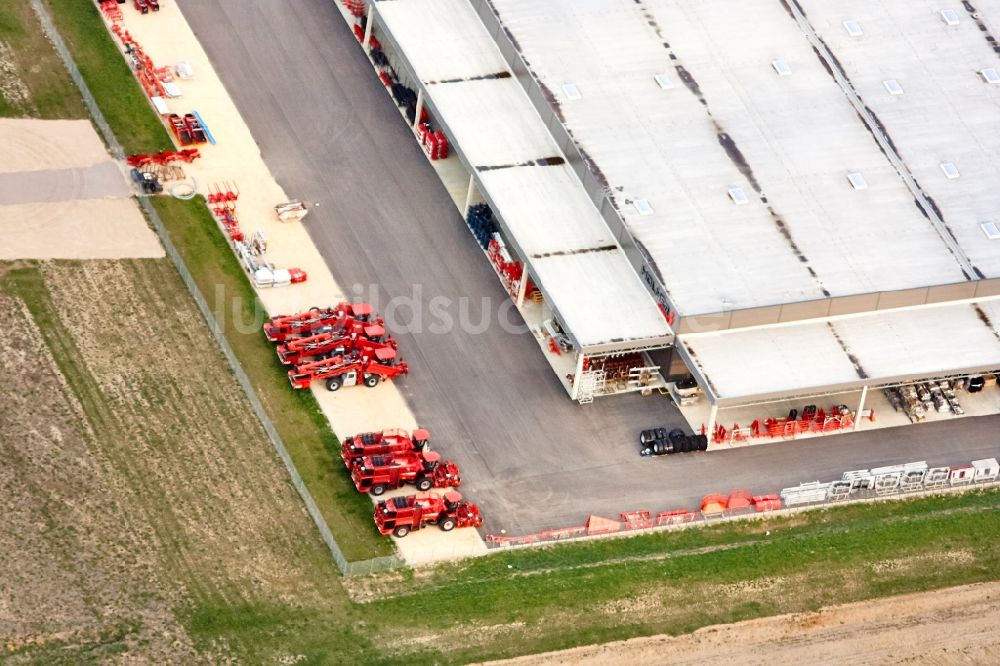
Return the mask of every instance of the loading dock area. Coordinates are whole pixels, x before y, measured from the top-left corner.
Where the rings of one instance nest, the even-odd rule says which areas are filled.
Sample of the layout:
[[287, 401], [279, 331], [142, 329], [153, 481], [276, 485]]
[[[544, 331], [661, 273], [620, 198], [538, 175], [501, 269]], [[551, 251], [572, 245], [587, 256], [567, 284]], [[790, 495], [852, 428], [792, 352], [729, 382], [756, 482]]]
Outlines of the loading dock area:
[[[647, 352], [668, 347], [674, 339], [664, 313], [658, 308], [586, 191], [473, 11], [464, 0], [413, 0], [370, 4], [365, 31], [369, 54], [375, 34], [379, 54], [372, 59], [380, 78], [400, 98], [399, 85], [415, 91], [415, 107], [400, 109], [418, 134], [441, 130], [467, 176], [467, 197], [459, 209], [563, 387], [572, 399], [587, 403], [600, 396], [636, 391], [647, 394], [667, 384]], [[458, 174], [451, 168], [449, 180]]]

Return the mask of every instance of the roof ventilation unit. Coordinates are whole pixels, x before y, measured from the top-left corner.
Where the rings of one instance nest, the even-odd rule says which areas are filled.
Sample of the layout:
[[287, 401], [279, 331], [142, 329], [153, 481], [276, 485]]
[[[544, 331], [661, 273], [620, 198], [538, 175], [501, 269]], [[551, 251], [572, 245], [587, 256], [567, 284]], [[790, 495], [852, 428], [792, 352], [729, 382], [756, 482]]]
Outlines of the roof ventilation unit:
[[646, 199], [636, 199], [632, 201], [632, 204], [639, 214], [645, 216], [652, 215], [654, 211]]
[[563, 91], [568, 99], [573, 100], [577, 100], [582, 98], [582, 95], [576, 85], [571, 83], [567, 83], [562, 86]]
[[904, 91], [898, 81], [894, 79], [882, 81], [885, 88], [890, 95], [902, 95]]
[[666, 73], [659, 73], [653, 76], [659, 87], [664, 90], [670, 89], [675, 86]]
[[750, 201], [744, 191], [741, 187], [736, 187], [728, 189], [728, 194], [735, 204], [740, 205], [748, 204]]

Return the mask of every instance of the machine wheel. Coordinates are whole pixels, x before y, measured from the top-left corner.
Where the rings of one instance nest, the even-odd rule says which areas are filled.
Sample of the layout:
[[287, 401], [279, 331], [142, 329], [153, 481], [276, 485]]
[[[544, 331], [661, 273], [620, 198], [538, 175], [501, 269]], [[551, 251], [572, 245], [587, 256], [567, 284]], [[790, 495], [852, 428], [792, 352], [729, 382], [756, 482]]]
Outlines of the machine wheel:
[[423, 491], [430, 490], [433, 486], [433, 480], [428, 477], [422, 477], [417, 479], [415, 484], [418, 490]]
[[398, 538], [402, 538], [409, 534], [410, 528], [406, 526], [400, 526], [396, 527], [392, 534]]
[[440, 530], [447, 532], [453, 530], [456, 526], [456, 522], [454, 518], [449, 517], [442, 520], [439, 524]]
[[326, 383], [326, 387], [328, 391], [336, 391], [340, 389], [342, 385], [342, 377], [336, 376], [328, 379]]
[[385, 493], [387, 489], [384, 484], [377, 484], [372, 487], [370, 491], [371, 495], [375, 496], [379, 496]]
[[380, 383], [381, 377], [378, 375], [366, 375], [364, 378], [364, 383], [366, 387], [372, 388], [376, 387]]

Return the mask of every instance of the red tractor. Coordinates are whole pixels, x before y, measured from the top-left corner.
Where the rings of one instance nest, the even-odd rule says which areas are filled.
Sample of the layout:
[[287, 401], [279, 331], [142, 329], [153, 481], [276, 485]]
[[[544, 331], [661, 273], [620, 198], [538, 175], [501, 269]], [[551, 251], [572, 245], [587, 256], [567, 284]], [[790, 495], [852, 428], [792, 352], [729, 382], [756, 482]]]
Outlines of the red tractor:
[[351, 351], [346, 354], [299, 365], [288, 372], [289, 381], [294, 389], [308, 389], [314, 380], [326, 380], [326, 388], [330, 391], [337, 391], [343, 386], [353, 386], [360, 382], [373, 389], [384, 379], [389, 379], [408, 373], [408, 363], [396, 359], [396, 350], [391, 347], [381, 347], [372, 349], [362, 349]]
[[477, 505], [462, 500], [461, 494], [456, 491], [449, 491], [442, 497], [432, 493], [424, 493], [381, 501], [375, 506], [374, 519], [377, 528], [383, 536], [391, 534], [399, 538], [404, 537], [412, 531], [418, 530], [429, 524], [435, 524], [442, 530], [447, 532], [459, 527], [479, 527], [484, 522]]
[[[293, 315], [285, 315], [273, 317], [263, 326], [267, 339], [272, 342], [284, 342], [291, 336], [299, 336], [308, 335], [320, 328], [327, 327], [340, 327], [349, 326], [355, 320], [366, 322], [371, 321], [372, 307], [368, 303], [354, 304], [343, 302], [334, 307], [328, 308], [321, 308], [315, 307], [306, 312]], [[373, 323], [383, 323], [379, 321]]]
[[396, 340], [385, 337], [385, 329], [380, 325], [353, 320], [350, 326], [321, 332], [314, 335], [289, 340], [277, 346], [277, 352], [280, 362], [285, 365], [299, 365], [304, 359], [334, 355], [342, 355], [348, 351], [358, 349], [385, 347], [397, 348]]
[[358, 434], [345, 439], [342, 443], [342, 459], [346, 467], [350, 470], [361, 462], [363, 458], [370, 456], [393, 454], [425, 450], [428, 444], [429, 434], [427, 430], [417, 429], [413, 431], [412, 435], [401, 429], [390, 429], [380, 432], [370, 432]]
[[461, 482], [458, 465], [451, 461], [441, 461], [440, 454], [427, 450], [420, 452], [407, 452], [363, 457], [351, 470], [351, 475], [358, 491], [376, 496], [382, 495], [386, 490], [399, 488], [405, 484], [415, 485], [419, 491], [426, 491], [432, 488], [457, 487]]

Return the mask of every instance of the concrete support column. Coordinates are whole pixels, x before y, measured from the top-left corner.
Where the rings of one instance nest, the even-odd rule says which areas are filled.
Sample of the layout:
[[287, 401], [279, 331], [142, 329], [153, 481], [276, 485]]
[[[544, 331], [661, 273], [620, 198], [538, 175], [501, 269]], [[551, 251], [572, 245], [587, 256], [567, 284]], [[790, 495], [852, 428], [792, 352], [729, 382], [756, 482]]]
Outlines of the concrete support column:
[[516, 298], [516, 305], [519, 310], [523, 306], [525, 298], [527, 285], [529, 277], [526, 265], [523, 270], [521, 279], [519, 284], [518, 291]]
[[373, 29], [375, 8], [375, 1], [368, 4], [368, 10], [365, 30], [363, 42], [363, 49], [367, 54], [370, 50], [370, 43]]
[[475, 190], [475, 183], [474, 176], [470, 173], [466, 199], [465, 204], [463, 211], [463, 215], [467, 216]]
[[716, 426], [718, 414], [718, 404], [713, 402], [711, 405], [707, 425], [706, 435], [711, 443], [712, 441], [714, 430]]
[[853, 430], [858, 430], [861, 420], [861, 413], [864, 408], [867, 396], [868, 391], [868, 387], [864, 385], [861, 395], [858, 407], [857, 407], [854, 424], [853, 426]]
[[571, 392], [571, 400], [577, 400], [579, 395], [579, 386], [581, 378], [585, 356], [582, 351], [577, 351], [576, 366], [574, 375], [574, 379]]
[[418, 92], [416, 105], [415, 110], [415, 116], [412, 128], [415, 130], [419, 123], [423, 108], [423, 98], [424, 94], [422, 89], [419, 89]]

